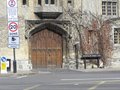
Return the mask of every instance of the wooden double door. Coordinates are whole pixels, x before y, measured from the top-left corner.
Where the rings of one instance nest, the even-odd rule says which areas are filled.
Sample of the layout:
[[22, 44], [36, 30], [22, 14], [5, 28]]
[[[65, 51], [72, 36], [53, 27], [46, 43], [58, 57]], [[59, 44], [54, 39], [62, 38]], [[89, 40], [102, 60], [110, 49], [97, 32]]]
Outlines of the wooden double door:
[[61, 68], [62, 64], [62, 36], [54, 32], [47, 29], [40, 31], [32, 35], [30, 39], [31, 44], [30, 46], [31, 56], [33, 68], [52, 68], [50, 67], [55, 68]]

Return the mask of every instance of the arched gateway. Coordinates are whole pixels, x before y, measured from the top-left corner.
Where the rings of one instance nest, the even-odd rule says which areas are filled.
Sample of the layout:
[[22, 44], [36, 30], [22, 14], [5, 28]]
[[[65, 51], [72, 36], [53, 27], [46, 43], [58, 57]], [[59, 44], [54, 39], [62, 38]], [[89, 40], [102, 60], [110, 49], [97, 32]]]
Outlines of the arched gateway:
[[63, 55], [63, 45], [64, 41], [63, 39], [65, 38], [63, 38], [66, 34], [66, 33], [62, 28], [55, 24], [49, 23], [45, 23], [41, 24], [33, 30], [30, 33], [30, 52], [33, 68], [48, 68], [52, 67], [56, 68], [60, 68], [62, 67]]

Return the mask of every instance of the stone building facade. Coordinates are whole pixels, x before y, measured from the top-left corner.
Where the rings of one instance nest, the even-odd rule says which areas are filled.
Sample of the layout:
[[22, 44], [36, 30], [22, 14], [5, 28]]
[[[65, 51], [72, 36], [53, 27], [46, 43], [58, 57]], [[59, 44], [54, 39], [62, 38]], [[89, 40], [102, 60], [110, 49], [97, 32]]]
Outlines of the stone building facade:
[[[115, 26], [113, 23], [112, 28], [113, 29], [111, 33], [112, 36], [111, 41], [113, 42], [114, 46], [113, 54], [110, 59], [115, 65], [119, 65], [120, 58], [119, 51], [120, 51], [119, 46], [120, 37], [119, 30], [120, 29], [119, 24], [119, 13], [120, 15], [119, 6], [119, 0], [18, 0], [18, 12], [19, 26], [20, 44], [20, 48], [16, 50], [17, 69], [20, 70], [29, 70], [33, 68], [63, 68], [67, 67], [71, 68], [75, 68], [75, 52], [73, 47], [77, 42], [77, 41], [73, 43], [72, 44], [68, 43], [70, 36], [70, 32], [69, 28], [73, 26], [69, 26], [69, 18], [67, 19], [63, 18], [65, 10], [67, 10], [72, 7], [74, 9], [73, 10], [77, 11], [78, 9], [82, 11], [90, 12], [96, 15], [101, 15], [106, 19], [111, 19], [115, 22]], [[7, 17], [7, 10], [6, 6], [7, 0], [3, 0], [0, 4], [1, 9], [0, 16], [0, 42], [1, 40], [0, 47], [0, 56], [5, 56], [9, 59], [13, 60], [13, 49], [9, 48], [8, 47], [8, 38]], [[71, 36], [73, 37], [71, 42], [75, 41], [75, 36]], [[69, 53], [71, 55], [68, 55], [68, 51]], [[74, 28], [73, 31], [71, 32], [74, 32]], [[70, 58], [68, 57], [71, 56]]]

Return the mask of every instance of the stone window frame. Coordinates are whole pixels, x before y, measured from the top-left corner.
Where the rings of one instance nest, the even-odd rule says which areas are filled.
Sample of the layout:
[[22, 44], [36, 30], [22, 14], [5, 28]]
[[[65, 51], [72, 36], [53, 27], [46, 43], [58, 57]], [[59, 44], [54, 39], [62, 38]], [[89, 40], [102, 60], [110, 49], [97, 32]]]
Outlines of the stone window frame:
[[114, 45], [120, 45], [120, 27], [115, 27], [113, 33], [114, 31]]
[[118, 12], [117, 14], [118, 8], [118, 1], [116, 0], [102, 0], [102, 15], [113, 16], [117, 16]]

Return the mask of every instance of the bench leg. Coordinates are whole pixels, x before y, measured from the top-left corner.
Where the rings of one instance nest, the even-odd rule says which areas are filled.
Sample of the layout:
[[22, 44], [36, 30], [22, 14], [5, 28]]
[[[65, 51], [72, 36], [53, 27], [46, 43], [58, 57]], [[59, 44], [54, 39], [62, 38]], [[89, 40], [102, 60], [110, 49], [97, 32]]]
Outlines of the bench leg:
[[84, 60], [84, 69], [86, 69], [86, 60]]
[[99, 69], [99, 63], [100, 65], [99, 60], [99, 59], [97, 59], [97, 66]]

